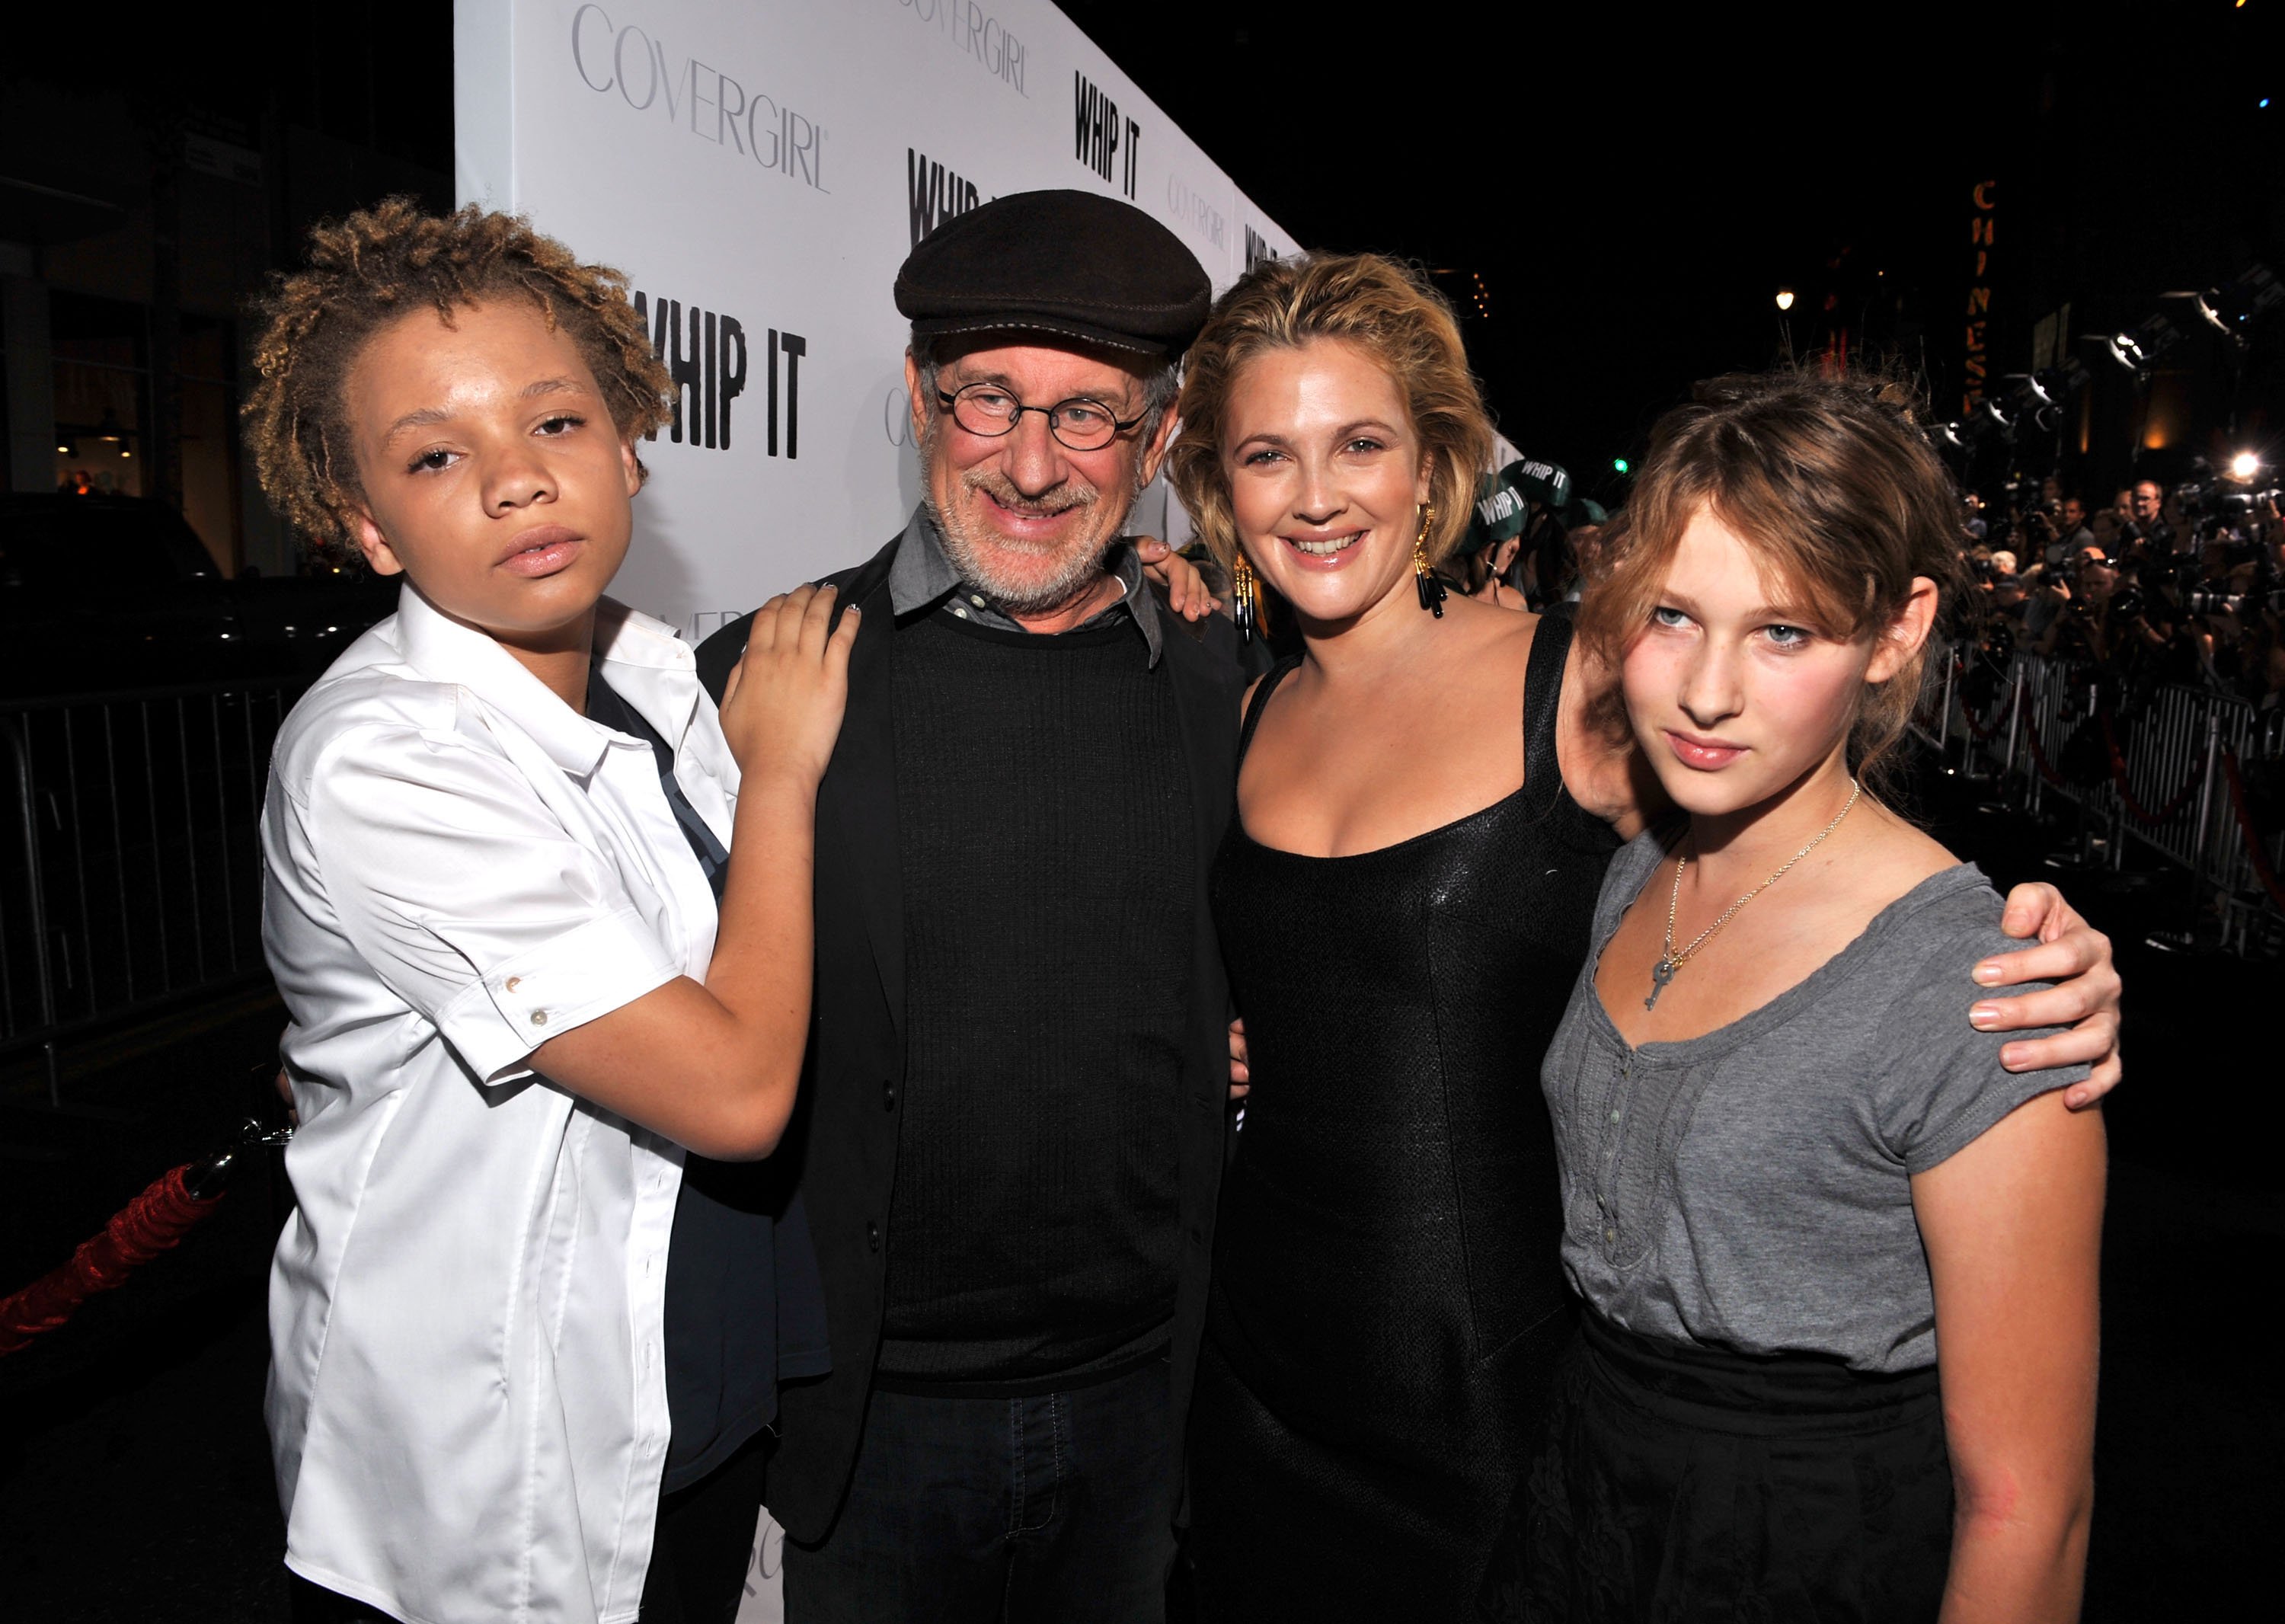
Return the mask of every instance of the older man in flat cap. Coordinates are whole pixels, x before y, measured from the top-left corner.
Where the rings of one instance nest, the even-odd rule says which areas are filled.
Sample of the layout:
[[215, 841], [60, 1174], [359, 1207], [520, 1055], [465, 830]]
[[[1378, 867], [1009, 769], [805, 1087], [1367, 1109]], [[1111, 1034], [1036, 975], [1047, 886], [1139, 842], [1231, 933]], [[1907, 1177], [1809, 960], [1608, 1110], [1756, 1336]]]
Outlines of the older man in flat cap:
[[[1042, 192], [1008, 196], [949, 222], [915, 250], [896, 280], [897, 306], [912, 324], [906, 373], [926, 494], [903, 530], [867, 563], [831, 579], [864, 616], [851, 661], [848, 713], [818, 801], [816, 1015], [800, 1110], [785, 1145], [815, 1236], [830, 1334], [831, 1375], [786, 1389], [767, 1502], [789, 1533], [785, 1598], [791, 1620], [1162, 1620], [1179, 1439], [1200, 1329], [1226, 1120], [1228, 996], [1207, 904], [1206, 873], [1230, 807], [1240, 676], [1229, 622], [1171, 615], [1120, 538], [1129, 506], [1155, 475], [1172, 430], [1177, 361], [1208, 311], [1208, 279], [1176, 238], [1137, 208], [1087, 192]], [[747, 633], [736, 622], [700, 650], [700, 671], [717, 693]]]

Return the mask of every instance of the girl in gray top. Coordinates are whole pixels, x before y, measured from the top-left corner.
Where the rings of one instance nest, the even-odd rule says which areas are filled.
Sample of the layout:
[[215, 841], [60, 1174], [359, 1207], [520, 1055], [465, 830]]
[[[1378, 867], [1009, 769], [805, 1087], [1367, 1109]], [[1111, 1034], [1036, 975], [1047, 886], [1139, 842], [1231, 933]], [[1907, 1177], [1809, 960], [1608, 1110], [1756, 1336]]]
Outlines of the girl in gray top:
[[2103, 1145], [2100, 1115], [2067, 1111], [2061, 1093], [2084, 1069], [2009, 1073], [1996, 1034], [1953, 1028], [1942, 1015], [1998, 937], [2001, 902], [1981, 876], [1881, 802], [1877, 774], [1909, 718], [1957, 560], [1957, 496], [1900, 392], [1870, 382], [1790, 375], [1719, 381], [1665, 420], [1582, 619], [1582, 634], [1619, 667], [1623, 722], [1681, 815], [1623, 850], [1604, 882], [1588, 958], [1542, 1074], [1557, 1130], [1568, 1279], [1587, 1304], [1582, 1340], [1557, 1398], [1553, 1441], [1523, 1491], [1487, 1597], [1493, 1615], [1580, 1619], [2067, 1620], [2077, 1616], [2089, 1515]]

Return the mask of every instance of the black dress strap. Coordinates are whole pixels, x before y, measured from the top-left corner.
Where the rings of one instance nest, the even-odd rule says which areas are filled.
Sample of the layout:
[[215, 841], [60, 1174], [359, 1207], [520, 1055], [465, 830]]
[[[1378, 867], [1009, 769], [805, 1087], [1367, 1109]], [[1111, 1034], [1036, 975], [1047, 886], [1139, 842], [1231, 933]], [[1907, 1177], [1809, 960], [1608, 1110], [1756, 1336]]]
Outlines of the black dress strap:
[[1300, 664], [1301, 655], [1297, 654], [1282, 658], [1259, 680], [1247, 704], [1237, 747], [1237, 763], [1241, 768], [1252, 739], [1269, 697], [1280, 682]]
[[1574, 630], [1571, 604], [1562, 603], [1542, 611], [1527, 660], [1524, 702], [1525, 780], [1527, 801], [1535, 815], [1543, 815], [1556, 805], [1564, 792], [1558, 747], [1561, 684]]

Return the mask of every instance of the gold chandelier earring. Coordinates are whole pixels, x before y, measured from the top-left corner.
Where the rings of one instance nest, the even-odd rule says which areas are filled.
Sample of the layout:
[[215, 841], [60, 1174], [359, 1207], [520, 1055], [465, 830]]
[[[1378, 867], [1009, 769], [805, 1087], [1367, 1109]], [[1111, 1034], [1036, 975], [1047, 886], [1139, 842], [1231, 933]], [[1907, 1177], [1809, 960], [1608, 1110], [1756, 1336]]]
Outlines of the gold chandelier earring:
[[1433, 523], [1435, 510], [1432, 504], [1423, 506], [1413, 552], [1413, 565], [1421, 608], [1440, 618], [1443, 616], [1447, 588], [1441, 578], [1432, 569], [1425, 554], [1425, 544]]
[[1259, 624], [1259, 602], [1256, 574], [1243, 550], [1239, 549], [1236, 553], [1231, 572], [1234, 622], [1243, 642], [1251, 643]]

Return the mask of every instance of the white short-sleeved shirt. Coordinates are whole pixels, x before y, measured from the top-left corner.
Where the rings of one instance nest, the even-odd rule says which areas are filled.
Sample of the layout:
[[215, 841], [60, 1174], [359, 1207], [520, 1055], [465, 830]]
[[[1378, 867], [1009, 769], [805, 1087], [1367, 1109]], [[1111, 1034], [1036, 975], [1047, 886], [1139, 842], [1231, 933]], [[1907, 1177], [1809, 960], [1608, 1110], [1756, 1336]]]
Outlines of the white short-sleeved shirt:
[[[560, 1089], [528, 1066], [537, 1045], [683, 976], [703, 978], [716, 936], [714, 897], [666, 801], [650, 745], [583, 719], [490, 639], [444, 616], [407, 586], [398, 611], [354, 643], [293, 710], [277, 739], [263, 819], [265, 953], [292, 1019], [283, 1047], [302, 1125], [286, 1156], [298, 1204], [278, 1244], [270, 1294], [272, 1366], [266, 1407], [294, 1572], [414, 1624], [607, 1624], [637, 1616], [670, 1427], [661, 1344], [666, 1256], [682, 1167], [680, 1149]], [[689, 651], [665, 625], [604, 601], [595, 646], [605, 678], [675, 749], [677, 782], [718, 838], [728, 841], [739, 776]]]

